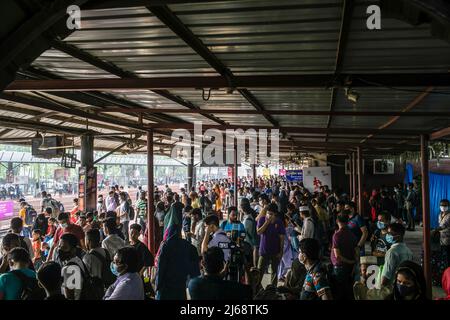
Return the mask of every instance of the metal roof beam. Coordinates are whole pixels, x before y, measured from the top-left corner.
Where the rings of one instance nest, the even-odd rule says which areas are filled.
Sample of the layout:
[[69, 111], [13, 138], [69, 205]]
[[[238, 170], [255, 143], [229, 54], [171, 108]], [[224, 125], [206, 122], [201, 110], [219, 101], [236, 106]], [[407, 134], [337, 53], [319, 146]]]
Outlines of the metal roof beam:
[[27, 97], [14, 95], [9, 93], [0, 93], [0, 99], [14, 102], [37, 107], [46, 110], [58, 112], [64, 114], [75, 116], [87, 119], [90, 119], [102, 122], [116, 125], [141, 131], [145, 131], [142, 127], [136, 123], [129, 121], [120, 120], [116, 118], [112, 117], [107, 117], [87, 112], [73, 108], [69, 107], [65, 107], [61, 104], [56, 105], [56, 104], [43, 100], [40, 100]]
[[450, 127], [448, 127], [443, 129], [442, 129], [438, 131], [434, 132], [430, 135], [430, 140], [435, 140], [450, 136]]
[[[230, 69], [222, 62], [210, 50], [176, 15], [166, 6], [147, 6], [148, 9], [161, 21], [169, 28], [181, 39], [199, 55], [213, 68], [221, 75], [225, 77], [229, 87], [233, 88], [234, 76]], [[242, 88], [237, 90], [248, 102], [258, 110], [264, 110], [263, 106], [251, 92], [244, 88]], [[263, 115], [273, 126], [278, 126], [278, 122], [269, 115]]]
[[171, 109], [167, 108], [161, 109], [138, 108], [134, 109], [116, 108], [108, 108], [110, 109], [97, 111], [97, 113], [109, 113], [113, 112], [130, 113], [156, 114], [163, 113], [203, 114], [236, 114], [259, 115], [263, 114], [276, 115], [302, 115], [325, 116], [374, 116], [378, 117], [383, 116], [394, 116], [417, 117], [450, 117], [450, 111], [446, 112], [408, 112], [386, 111], [328, 111], [306, 110], [272, 110], [274, 109], [266, 110], [228, 109], [198, 109], [194, 110], [190, 109]]
[[[344, 54], [346, 50], [350, 31], [350, 27], [352, 19], [354, 6], [354, 0], [344, 0], [339, 37], [337, 50], [336, 54], [335, 69], [334, 73], [336, 78], [342, 71], [343, 67]], [[335, 108], [337, 92], [338, 89], [333, 87], [331, 93], [329, 111], [332, 112]], [[329, 115], [327, 122], [327, 128], [329, 128], [331, 124], [332, 120], [332, 115]], [[327, 133], [325, 141], [328, 141], [329, 137]]]
[[[307, 88], [325, 89], [333, 84], [333, 75], [322, 75], [274, 75], [244, 76], [235, 76], [232, 85], [224, 76], [175, 77], [123, 79], [78, 79], [70, 80], [66, 79], [40, 80], [16, 80], [6, 87], [4, 91], [105, 91], [150, 89], [154, 90], [177, 89], [196, 89], [200, 88], [227, 89], [233, 86], [238, 89], [247, 88], [275, 90]], [[438, 74], [341, 74], [338, 78], [338, 82], [342, 80], [343, 87], [347, 77], [352, 78], [352, 88], [363, 87], [386, 89], [390, 87], [412, 87], [441, 86], [450, 87], [450, 73], [442, 73]]]
[[[54, 40], [50, 42], [54, 48], [71, 56], [94, 66], [121, 78], [125, 78], [140, 79], [137, 75], [131, 72], [123, 70], [112, 63], [101, 59], [83, 50], [59, 40]], [[173, 94], [166, 90], [150, 90], [154, 93], [180, 105], [192, 109], [197, 109], [198, 107], [191, 103]], [[173, 117], [165, 115], [159, 116], [163, 121], [176, 122], [183, 122], [183, 120]], [[209, 119], [221, 124], [226, 124], [225, 122], [212, 116], [205, 116]]]
[[[251, 129], [259, 130], [262, 129], [271, 130], [278, 129], [286, 132], [293, 133], [322, 134], [330, 133], [343, 134], [353, 134], [357, 135], [366, 134], [401, 135], [419, 135], [425, 133], [423, 130], [403, 130], [389, 129], [383, 130], [376, 128], [329, 128], [307, 127], [290, 127], [286, 126], [280, 127], [264, 126], [226, 125], [202, 125], [202, 130], [211, 129], [226, 130], [228, 129], [233, 130], [240, 129], [244, 130]], [[151, 129], [164, 129], [168, 130], [175, 129], [181, 129], [194, 130], [195, 124], [155, 124], [144, 127]]]

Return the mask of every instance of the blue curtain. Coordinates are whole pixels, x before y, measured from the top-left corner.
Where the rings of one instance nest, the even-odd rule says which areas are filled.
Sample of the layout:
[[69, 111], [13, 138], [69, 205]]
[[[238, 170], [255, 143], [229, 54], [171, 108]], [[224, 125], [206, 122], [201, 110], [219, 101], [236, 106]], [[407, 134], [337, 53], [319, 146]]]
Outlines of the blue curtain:
[[442, 174], [434, 173], [430, 172], [429, 176], [430, 198], [430, 209], [431, 227], [432, 229], [438, 227], [438, 218], [440, 209], [439, 207], [439, 203], [441, 199], [450, 199], [450, 174]]
[[404, 183], [407, 184], [412, 183], [413, 179], [413, 165], [411, 163], [407, 163], [406, 166], [405, 178]]

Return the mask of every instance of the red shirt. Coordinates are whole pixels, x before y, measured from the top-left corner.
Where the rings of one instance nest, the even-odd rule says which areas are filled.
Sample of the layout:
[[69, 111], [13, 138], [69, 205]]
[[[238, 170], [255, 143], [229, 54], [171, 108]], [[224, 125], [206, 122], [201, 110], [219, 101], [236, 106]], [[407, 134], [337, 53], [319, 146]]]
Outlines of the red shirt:
[[58, 244], [60, 239], [63, 234], [70, 233], [75, 235], [78, 239], [80, 241], [85, 238], [84, 237], [84, 233], [83, 229], [79, 226], [74, 224], [70, 224], [65, 228], [64, 229], [60, 226], [59, 226], [55, 233], [53, 244], [55, 246]]

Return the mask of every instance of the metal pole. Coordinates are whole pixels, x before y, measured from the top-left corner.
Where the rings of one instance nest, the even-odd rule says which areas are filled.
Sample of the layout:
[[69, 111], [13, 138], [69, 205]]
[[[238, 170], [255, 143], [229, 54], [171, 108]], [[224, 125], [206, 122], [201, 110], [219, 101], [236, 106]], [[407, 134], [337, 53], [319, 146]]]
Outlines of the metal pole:
[[156, 235], [154, 213], [154, 185], [153, 154], [153, 131], [149, 130], [147, 133], [147, 177], [148, 193], [147, 197], [148, 201], [147, 227], [148, 237], [148, 247], [152, 254], [156, 255], [157, 246], [156, 241]]
[[238, 159], [237, 150], [237, 146], [235, 143], [234, 150], [234, 164], [233, 177], [234, 191], [234, 195], [233, 204], [236, 208], [238, 205], [238, 163], [237, 165]]
[[357, 185], [357, 174], [356, 169], [357, 171], [356, 156], [354, 152], [352, 154], [352, 173], [353, 171], [352, 180], [352, 184], [353, 196], [355, 199], [356, 202], [356, 197], [357, 191], [356, 193]]
[[354, 193], [353, 184], [353, 177], [354, 171], [353, 162], [353, 158], [354, 156], [352, 152], [350, 155], [349, 153], [349, 194], [350, 198], [353, 198]]
[[190, 149], [190, 155], [188, 159], [187, 172], [187, 176], [188, 174], [187, 180], [188, 190], [186, 190], [188, 194], [189, 194], [193, 186], [194, 166], [194, 148], [193, 145]]
[[429, 174], [428, 151], [428, 145], [429, 143], [428, 136], [424, 135], [421, 135], [421, 148], [420, 146], [421, 154], [421, 171], [422, 179], [421, 183], [422, 193], [422, 201], [423, 223], [423, 235], [424, 257], [424, 273], [426, 281], [427, 291], [427, 298], [430, 299], [432, 298], [431, 266], [431, 257], [430, 234], [430, 213], [429, 206], [430, 208], [429, 197]]
[[257, 187], [256, 178], [257, 180], [256, 169], [256, 164], [253, 164], [252, 167], [253, 184], [253, 187], [255, 188]]
[[[361, 216], [364, 216], [363, 200], [362, 193], [363, 195], [362, 184], [362, 156], [361, 147], [357, 147], [357, 169], [358, 189], [358, 211]], [[355, 198], [356, 196], [356, 191], [355, 193]]]

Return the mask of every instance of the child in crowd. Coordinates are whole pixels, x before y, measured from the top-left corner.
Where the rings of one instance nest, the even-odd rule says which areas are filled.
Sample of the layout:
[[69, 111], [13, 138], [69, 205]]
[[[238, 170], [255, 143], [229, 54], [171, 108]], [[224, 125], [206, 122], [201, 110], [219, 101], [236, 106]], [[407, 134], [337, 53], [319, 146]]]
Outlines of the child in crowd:
[[48, 223], [48, 227], [44, 242], [48, 242], [49, 239], [52, 239], [56, 231], [57, 227], [57, 220], [54, 218], [49, 218]]
[[39, 229], [34, 229], [32, 232], [32, 245], [34, 257], [33, 260], [32, 259], [35, 269], [36, 270], [40, 270], [39, 269], [43, 262], [41, 247], [42, 245], [42, 231]]

